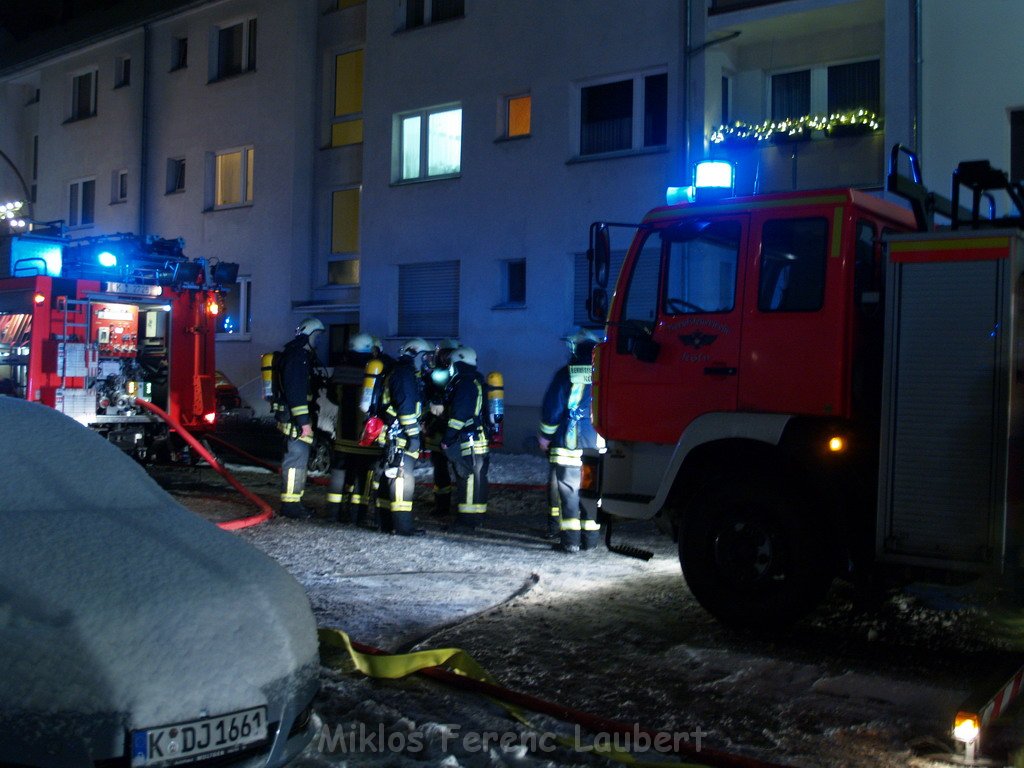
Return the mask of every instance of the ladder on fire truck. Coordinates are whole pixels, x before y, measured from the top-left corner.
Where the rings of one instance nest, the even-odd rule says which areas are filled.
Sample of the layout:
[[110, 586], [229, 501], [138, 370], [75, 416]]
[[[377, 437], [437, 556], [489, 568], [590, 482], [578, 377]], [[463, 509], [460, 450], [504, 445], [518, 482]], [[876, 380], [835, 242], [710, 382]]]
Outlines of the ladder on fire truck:
[[[58, 311], [62, 312], [62, 333], [59, 341], [58, 354], [59, 371], [61, 379], [60, 387], [62, 391], [67, 391], [68, 377], [88, 377], [89, 365], [89, 342], [91, 335], [91, 321], [90, 300], [72, 299], [62, 295], [58, 299]], [[70, 367], [73, 372], [75, 367], [69, 365], [69, 344], [79, 344], [82, 351], [81, 367], [82, 373], [68, 373]], [[70, 329], [82, 329], [81, 338]], [[84, 317], [84, 322], [77, 322], [76, 318]]]

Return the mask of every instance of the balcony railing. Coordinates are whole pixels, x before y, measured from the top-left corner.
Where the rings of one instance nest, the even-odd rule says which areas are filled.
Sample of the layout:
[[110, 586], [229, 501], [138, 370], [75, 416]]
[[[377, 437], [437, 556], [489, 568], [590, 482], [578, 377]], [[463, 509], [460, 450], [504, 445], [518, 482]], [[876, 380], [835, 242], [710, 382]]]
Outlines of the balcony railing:
[[882, 186], [884, 181], [885, 141], [883, 131], [877, 131], [865, 135], [833, 138], [827, 137], [775, 143], [762, 142], [755, 146], [743, 147], [730, 147], [723, 145], [712, 145], [712, 156], [729, 159], [736, 167], [736, 194], [744, 194], [844, 187], [869, 188]]

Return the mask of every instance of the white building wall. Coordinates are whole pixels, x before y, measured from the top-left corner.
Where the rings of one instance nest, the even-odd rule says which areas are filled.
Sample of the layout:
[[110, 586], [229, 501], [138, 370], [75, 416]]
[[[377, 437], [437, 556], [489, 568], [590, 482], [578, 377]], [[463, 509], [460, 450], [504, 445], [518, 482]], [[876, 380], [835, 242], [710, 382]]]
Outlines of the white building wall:
[[[512, 428], [509, 445], [514, 448], [536, 429], [537, 409], [553, 370], [565, 362], [566, 349], [561, 337], [572, 328], [574, 254], [586, 251], [589, 224], [594, 220], [637, 221], [649, 207], [663, 203], [666, 185], [680, 183], [681, 136], [677, 93], [681, 37], [679, 0], [646, 0], [624, 5], [592, 0], [570, 3], [521, 0], [500, 3], [467, 1], [465, 18], [398, 33], [391, 3], [368, 5], [366, 76], [366, 141], [364, 149], [362, 328], [388, 336], [397, 333], [398, 264], [458, 259], [461, 263], [460, 340], [477, 349], [482, 371], [499, 369], [505, 376], [507, 404], [525, 408], [522, 431]], [[669, 81], [668, 150], [620, 158], [575, 162], [578, 140], [578, 81], [667, 65]], [[462, 173], [458, 178], [392, 186], [392, 116], [399, 112], [455, 102], [463, 107]], [[526, 91], [532, 95], [531, 137], [500, 142], [503, 96]], [[501, 299], [501, 260], [526, 258], [527, 290], [525, 309], [494, 309]]]
[[[1024, 65], [1020, 35], [1024, 25], [1024, 3], [1001, 0], [976, 0], [968, 4], [954, 0], [930, 0], [922, 5], [922, 50], [921, 137], [923, 175], [926, 186], [946, 196], [950, 195], [951, 173], [960, 160], [988, 159], [996, 168], [1009, 172], [1010, 158], [1009, 111], [1024, 108]], [[1004, 204], [999, 213], [1008, 213]]]

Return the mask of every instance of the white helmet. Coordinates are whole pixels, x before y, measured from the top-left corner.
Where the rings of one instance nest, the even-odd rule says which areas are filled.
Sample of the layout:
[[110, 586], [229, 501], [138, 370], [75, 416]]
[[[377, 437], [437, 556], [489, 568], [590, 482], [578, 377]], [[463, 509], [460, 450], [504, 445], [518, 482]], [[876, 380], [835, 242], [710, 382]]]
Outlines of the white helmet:
[[597, 344], [602, 340], [598, 334], [591, 329], [579, 328], [575, 332], [571, 333], [565, 337], [568, 346], [573, 349], [580, 345], [589, 344]]
[[353, 352], [360, 353], [371, 353], [375, 344], [375, 340], [370, 334], [361, 332], [352, 336], [349, 340], [348, 345], [348, 349]]
[[422, 338], [417, 337], [409, 340], [400, 347], [400, 354], [405, 355], [410, 355], [415, 357], [425, 352], [431, 351], [433, 348], [427, 341]]
[[477, 355], [475, 350], [470, 347], [462, 346], [452, 351], [451, 356], [451, 360], [452, 364], [462, 362], [474, 367], [477, 365]]
[[300, 322], [296, 329], [296, 336], [301, 335], [312, 336], [313, 333], [325, 331], [325, 327], [322, 321], [315, 317], [309, 317]]

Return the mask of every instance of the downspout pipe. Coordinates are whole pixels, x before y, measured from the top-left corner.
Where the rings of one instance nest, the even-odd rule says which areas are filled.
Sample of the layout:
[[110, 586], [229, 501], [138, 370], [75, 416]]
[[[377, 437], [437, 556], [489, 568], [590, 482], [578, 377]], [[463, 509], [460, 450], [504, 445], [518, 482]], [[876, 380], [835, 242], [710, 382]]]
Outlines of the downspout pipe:
[[152, 36], [150, 24], [146, 22], [143, 26], [143, 50], [140, 119], [139, 178], [138, 229], [138, 235], [145, 237], [147, 233], [147, 194], [148, 160], [149, 84], [150, 76], [151, 40]]

